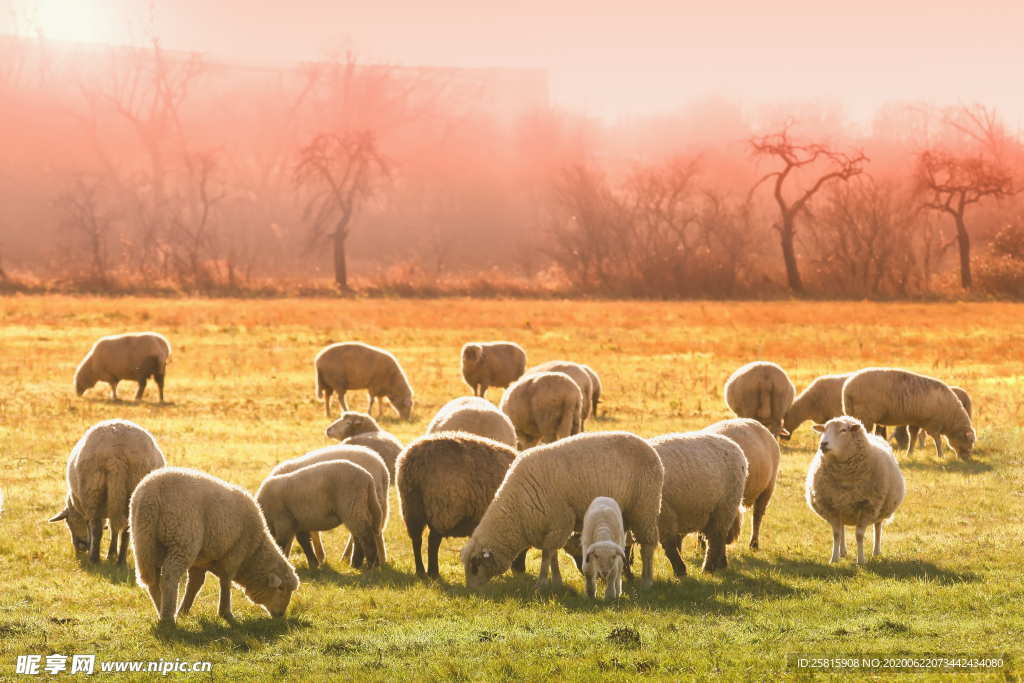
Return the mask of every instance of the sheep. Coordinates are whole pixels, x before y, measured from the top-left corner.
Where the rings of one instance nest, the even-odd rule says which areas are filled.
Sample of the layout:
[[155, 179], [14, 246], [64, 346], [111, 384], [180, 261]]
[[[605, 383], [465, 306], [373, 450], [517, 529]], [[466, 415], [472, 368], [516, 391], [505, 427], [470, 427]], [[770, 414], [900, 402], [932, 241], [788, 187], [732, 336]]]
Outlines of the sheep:
[[379, 415], [384, 415], [383, 397], [387, 397], [403, 420], [410, 420], [413, 403], [413, 393], [406, 375], [395, 357], [387, 351], [358, 342], [331, 344], [320, 351], [315, 358], [316, 382], [316, 396], [324, 400], [325, 416], [330, 417], [331, 394], [336, 392], [343, 411], [348, 411], [345, 395], [348, 390], [367, 389], [369, 396], [369, 405], [366, 412], [371, 414], [374, 401], [378, 401]]
[[903, 499], [905, 491], [904, 479], [891, 449], [885, 439], [867, 433], [865, 426], [855, 417], [843, 416], [832, 419], [824, 425], [815, 425], [814, 429], [822, 434], [817, 452], [809, 467], [805, 487], [806, 500], [812, 510], [831, 525], [833, 532], [833, 550], [831, 559], [833, 563], [846, 556], [845, 525], [856, 526], [857, 564], [864, 564], [863, 544], [866, 526], [874, 524], [874, 556], [881, 554], [881, 528], [884, 521], [890, 520]]
[[783, 427], [783, 419], [793, 401], [795, 388], [783, 369], [775, 363], [756, 361], [740, 367], [727, 380], [724, 390], [726, 404], [736, 416], [756, 419], [768, 428], [774, 436], [784, 438], [790, 435]]
[[522, 375], [526, 365], [526, 353], [522, 347], [512, 342], [473, 342], [465, 344], [461, 351], [461, 368], [463, 377], [476, 396], [484, 397], [489, 387], [506, 387]]
[[573, 531], [579, 531], [587, 509], [595, 497], [606, 496], [615, 499], [623, 513], [624, 526], [640, 542], [643, 566], [642, 585], [649, 588], [653, 581], [653, 554], [658, 542], [658, 515], [665, 470], [656, 451], [640, 437], [624, 432], [599, 432], [579, 435], [525, 451], [513, 462], [494, 498], [461, 553], [467, 585], [475, 589], [505, 571], [520, 552], [531, 546], [542, 549], [542, 562], [538, 584], [546, 585], [549, 567], [555, 587], [562, 586], [557, 553], [566, 543]]
[[676, 577], [686, 576], [686, 567], [680, 555], [682, 541], [690, 532], [699, 532], [707, 543], [702, 571], [710, 573], [727, 566], [726, 545], [738, 538], [741, 522], [740, 508], [747, 472], [747, 461], [739, 445], [727, 437], [712, 433], [693, 432], [668, 434], [647, 440], [663, 461], [665, 474], [661, 509], [658, 522], [661, 544]]
[[[937, 457], [942, 457], [942, 435], [946, 436], [960, 459], [969, 460], [976, 437], [970, 417], [961, 402], [949, 387], [939, 380], [909, 371], [895, 368], [867, 368], [850, 375], [843, 386], [843, 405], [845, 414], [859, 419], [869, 430], [876, 425], [909, 425], [924, 429], [934, 440]], [[915, 443], [910, 440], [907, 456], [911, 456]]]
[[546, 362], [528, 369], [523, 376], [527, 376], [547, 372], [560, 372], [566, 374], [576, 383], [581, 395], [580, 430], [582, 430], [588, 417], [590, 416], [593, 405], [593, 389], [591, 375], [583, 365], [569, 361], [556, 360]]
[[74, 377], [76, 394], [80, 396], [101, 381], [110, 384], [112, 400], [117, 401], [117, 385], [122, 380], [130, 380], [139, 383], [134, 401], [142, 399], [149, 377], [153, 377], [158, 387], [160, 404], [164, 402], [164, 387], [166, 366], [171, 353], [171, 347], [166, 337], [154, 332], [142, 332], [108, 336], [98, 339], [77, 368]]
[[355, 445], [368, 447], [377, 452], [384, 461], [388, 469], [390, 480], [394, 485], [395, 479], [395, 461], [398, 455], [404, 447], [400, 440], [390, 433], [381, 429], [375, 420], [369, 414], [347, 411], [325, 429], [325, 433], [328, 438], [336, 439], [344, 445]]
[[[914, 426], [903, 425], [894, 430], [893, 437], [898, 448], [905, 449], [909, 446], [911, 435], [917, 439], [919, 434], [918, 446], [923, 448], [925, 445], [925, 433], [920, 431], [920, 427]], [[956, 386], [950, 386], [951, 391], [957, 396], [968, 415], [973, 420], [973, 403], [971, 397], [963, 388]]]
[[585, 576], [586, 594], [593, 599], [596, 593], [596, 580], [600, 578], [606, 581], [605, 600], [617, 599], [621, 594], [621, 581], [623, 568], [626, 560], [625, 551], [626, 538], [624, 529], [621, 509], [614, 499], [602, 496], [593, 499], [584, 516], [581, 535], [583, 555], [582, 571]]
[[548, 443], [579, 433], [582, 427], [581, 418], [583, 400], [577, 384], [566, 374], [559, 372], [545, 372], [524, 376], [508, 387], [502, 398], [500, 408], [510, 419], [514, 426], [520, 451], [541, 443]]
[[822, 375], [814, 379], [796, 398], [786, 412], [783, 425], [784, 431], [789, 433], [783, 438], [787, 438], [806, 421], [810, 420], [815, 423], [822, 424], [833, 418], [843, 414], [842, 399], [842, 387], [849, 374]]
[[165, 459], [154, 439], [143, 427], [126, 420], [115, 419], [100, 422], [90, 427], [74, 446], [67, 462], [66, 475], [68, 490], [64, 509], [48, 521], [53, 522], [65, 520], [69, 528], [74, 548], [78, 551], [88, 550], [90, 562], [98, 562], [105, 520], [109, 519], [111, 537], [107, 560], [117, 559], [118, 564], [125, 564], [129, 535], [129, 500], [138, 483], [150, 472], [166, 465]]
[[589, 366], [585, 364], [581, 366], [588, 374], [591, 382], [591, 403], [592, 405], [591, 414], [595, 419], [597, 416], [598, 405], [601, 399], [602, 387], [600, 379], [597, 373]]
[[290, 473], [270, 476], [263, 481], [256, 494], [256, 499], [265, 517], [272, 536], [282, 550], [287, 554], [293, 539], [297, 538], [311, 568], [317, 568], [320, 563], [312, 546], [309, 532], [329, 530], [341, 524], [345, 525], [358, 542], [366, 557], [368, 567], [383, 565], [386, 561], [383, 537], [384, 513], [377, 494], [377, 483], [367, 470], [351, 461], [331, 460], [303, 467]]
[[737, 418], [718, 422], [706, 427], [703, 431], [722, 435], [735, 441], [740, 447], [747, 461], [747, 472], [742, 501], [744, 508], [753, 509], [752, 527], [749, 547], [755, 550], [759, 548], [759, 531], [766, 508], [772, 496], [777, 479], [781, 455], [779, 444], [768, 429], [755, 420], [748, 418]]
[[260, 605], [273, 617], [282, 617], [299, 582], [295, 571], [273, 540], [257, 503], [247, 491], [203, 472], [184, 468], [166, 467], [149, 473], [139, 484], [130, 500], [130, 520], [138, 586], [147, 588], [161, 623], [174, 624], [179, 579], [187, 572], [189, 581], [176, 615], [187, 615], [208, 571], [220, 579], [219, 615], [229, 622], [234, 622], [231, 606], [231, 584], [237, 582], [252, 602]]
[[[505, 444], [486, 438], [462, 432], [428, 434], [411, 443], [398, 458], [397, 484], [403, 518], [411, 540], [417, 575], [421, 577], [439, 577], [438, 552], [442, 537], [465, 537], [471, 535], [491, 502], [509, 467], [516, 457], [516, 451]], [[429, 528], [427, 552], [428, 558], [426, 570], [421, 557], [423, 527]], [[512, 563], [513, 570], [525, 572], [525, 550]]]
[[[377, 497], [381, 507], [385, 526], [388, 515], [388, 490], [390, 483], [390, 474], [384, 461], [376, 452], [367, 447], [350, 444], [342, 444], [318, 449], [299, 457], [282, 462], [272, 469], [270, 476], [287, 474], [317, 463], [338, 460], [352, 462], [366, 469], [375, 480]], [[349, 559], [353, 567], [360, 567], [365, 553], [357, 541], [349, 539], [341, 556]], [[318, 562], [323, 563], [325, 555], [319, 531], [310, 531], [310, 540]]]
[[492, 403], [484, 398], [472, 397], [462, 397], [454, 399], [443, 406], [428, 425], [426, 432], [431, 433], [454, 431], [461, 431], [489, 438], [514, 448], [517, 444], [516, 430], [511, 420]]

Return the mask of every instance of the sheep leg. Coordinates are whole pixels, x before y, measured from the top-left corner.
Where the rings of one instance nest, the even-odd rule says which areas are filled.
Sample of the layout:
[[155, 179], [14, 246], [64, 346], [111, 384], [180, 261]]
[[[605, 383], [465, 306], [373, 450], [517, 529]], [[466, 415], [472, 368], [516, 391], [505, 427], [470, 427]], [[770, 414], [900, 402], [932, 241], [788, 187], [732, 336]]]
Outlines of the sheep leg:
[[116, 402], [120, 400], [117, 395], [117, 387], [120, 380], [114, 380], [110, 382], [112, 400]]
[[833, 550], [830, 562], [833, 563], [838, 561], [846, 553], [842, 549], [844, 528], [840, 522], [832, 522], [833, 538]]
[[424, 525], [420, 520], [413, 519], [411, 514], [406, 520], [407, 531], [410, 537], [417, 576], [423, 579], [426, 575], [426, 571], [421, 557], [422, 547], [422, 536]]
[[140, 376], [138, 380], [138, 388], [135, 396], [134, 401], [138, 402], [143, 398], [144, 392], [148, 382], [148, 376]]
[[198, 593], [205, 581], [206, 570], [202, 568], [193, 567], [188, 570], [188, 580], [185, 593], [183, 597], [177, 613], [179, 617], [188, 614]]
[[857, 556], [857, 564], [864, 564], [865, 561], [863, 549], [865, 532], [866, 528], [864, 525], [858, 525], [856, 528]]
[[429, 577], [439, 578], [438, 553], [442, 538], [440, 534], [431, 529], [428, 535], [428, 569], [427, 573]]
[[355, 541], [354, 537], [350, 535], [347, 540], [341, 556], [343, 561], [347, 562], [351, 567], [353, 562]]
[[879, 556], [881, 553], [881, 539], [882, 523], [877, 521], [874, 525], [874, 539], [873, 556]]
[[159, 401], [161, 404], [164, 403], [164, 386], [165, 374], [162, 369], [154, 374], [154, 378], [158, 388], [159, 397]]
[[609, 576], [606, 585], [605, 600], [612, 600], [620, 598], [622, 587], [622, 578], [621, 571], [618, 570], [613, 572], [611, 576]]
[[[332, 389], [328, 386], [323, 387], [324, 404], [325, 416], [329, 418], [330, 416], [330, 405], [331, 401]], [[341, 398], [341, 394], [339, 394], [339, 400], [343, 403], [343, 399]]]
[[[593, 575], [588, 572], [585, 576], [585, 585], [586, 595], [593, 600], [596, 596], [596, 583]], [[609, 584], [608, 583], [610, 589], [610, 582]]]
[[941, 433], [937, 432], [928, 432], [928, 435], [932, 437], [935, 445], [936, 453], [937, 458], [941, 459], [943, 456], [943, 449], [942, 438]]
[[523, 574], [526, 570], [526, 552], [525, 550], [514, 558], [511, 564], [511, 568], [513, 572]]
[[89, 559], [91, 563], [97, 563], [100, 558], [100, 549], [102, 537], [104, 529], [104, 518], [99, 517], [90, 521], [90, 548]]
[[642, 573], [641, 578], [641, 587], [648, 588], [653, 585], [653, 560], [657, 543], [650, 543], [648, 544], [641, 544]]
[[309, 532], [299, 532], [296, 536], [298, 543], [306, 555], [308, 566], [311, 568], [317, 568], [320, 564], [312, 545]]
[[917, 440], [914, 435], [911, 431], [907, 451], [907, 457], [909, 458], [912, 454], [914, 450]]
[[117, 561], [118, 564], [125, 564], [130, 535], [128, 527], [121, 531], [120, 538], [120, 546]]
[[220, 576], [220, 590], [218, 614], [223, 618], [230, 623], [234, 623], [235, 620], [231, 608], [231, 587], [232, 581], [229, 577]]
[[340, 388], [336, 390], [343, 412], [347, 412], [348, 410], [346, 395], [347, 390], [343, 388]]
[[161, 569], [160, 587], [161, 593], [160, 622], [166, 624], [173, 624], [175, 620], [175, 611], [177, 604], [178, 583], [181, 577], [188, 569], [187, 563], [178, 556], [170, 556], [165, 559]]
[[679, 578], [687, 575], [685, 563], [681, 558], [680, 549], [682, 541], [682, 537], [678, 535], [664, 538], [661, 541], [664, 552], [672, 567], [674, 576]]
[[840, 558], [844, 558], [847, 557], [847, 549], [845, 541], [845, 526], [841, 525], [840, 528]]
[[322, 564], [325, 558], [325, 554], [320, 533], [319, 531], [314, 531], [310, 533], [310, 539], [318, 561]]
[[559, 553], [557, 548], [551, 552], [551, 557], [550, 564], [551, 562], [552, 585], [555, 589], [562, 589], [562, 578], [560, 573], [559, 560]]
[[[364, 541], [353, 536], [353, 544], [351, 562], [351, 566], [357, 569], [361, 568], [365, 558], [369, 564], [369, 557], [365, 547], [364, 546]], [[373, 543], [370, 543], [370, 547], [373, 548]]]
[[919, 447], [924, 448], [926, 444], [926, 433], [922, 430], [920, 433], [919, 437], [919, 441], [918, 443]]
[[759, 533], [761, 524], [769, 501], [773, 492], [773, 487], [762, 492], [755, 501], [754, 505], [752, 521], [752, 529], [749, 547], [753, 550], [759, 549]]
[[106, 559], [109, 561], [114, 561], [118, 554], [118, 550], [119, 530], [113, 528], [111, 524], [111, 536]]

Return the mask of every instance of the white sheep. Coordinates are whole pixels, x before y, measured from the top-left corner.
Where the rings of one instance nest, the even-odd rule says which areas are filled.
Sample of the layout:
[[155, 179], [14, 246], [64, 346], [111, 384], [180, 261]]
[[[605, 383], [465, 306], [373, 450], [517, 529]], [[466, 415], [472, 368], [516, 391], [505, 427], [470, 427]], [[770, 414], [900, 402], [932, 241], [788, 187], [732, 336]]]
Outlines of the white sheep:
[[756, 419], [764, 425], [777, 437], [785, 437], [790, 434], [783, 428], [783, 419], [791, 405], [795, 394], [795, 388], [783, 369], [775, 363], [756, 361], [738, 368], [727, 380], [724, 390], [726, 404], [737, 416]]
[[138, 483], [151, 471], [165, 466], [165, 458], [151, 435], [141, 426], [126, 420], [117, 419], [100, 422], [90, 427], [74, 446], [67, 462], [66, 475], [68, 490], [64, 509], [48, 521], [66, 520], [76, 551], [89, 551], [90, 562], [98, 562], [105, 521], [109, 519], [111, 537], [107, 558], [121, 564], [125, 562], [129, 537], [129, 500]]
[[642, 586], [649, 587], [653, 581], [653, 554], [658, 542], [658, 514], [665, 471], [657, 452], [641, 438], [625, 432], [600, 432], [579, 435], [534, 448], [520, 454], [509, 469], [502, 484], [461, 553], [467, 584], [471, 588], [475, 588], [508, 569], [513, 559], [530, 546], [542, 549], [542, 562], [538, 584], [546, 585], [550, 568], [555, 587], [562, 585], [557, 555], [573, 532], [581, 530], [584, 514], [595, 497], [606, 496], [615, 499], [622, 511], [625, 528], [632, 533], [640, 545], [643, 565]]
[[407, 377], [394, 355], [382, 349], [357, 342], [331, 344], [318, 353], [314, 362], [316, 373], [316, 397], [324, 399], [325, 415], [330, 416], [330, 404], [332, 393], [337, 393], [343, 412], [348, 410], [345, 395], [348, 390], [367, 389], [369, 396], [367, 413], [371, 413], [374, 400], [378, 402], [379, 414], [384, 415], [383, 398], [387, 398], [403, 420], [410, 420], [413, 403], [413, 393]]
[[797, 396], [786, 413], [783, 426], [785, 431], [790, 435], [806, 421], [810, 420], [814, 423], [823, 424], [829, 420], [843, 414], [842, 397], [842, 386], [850, 374], [840, 374], [824, 375], [816, 378]]
[[[908, 448], [910, 439], [919, 437], [918, 446], [924, 448], [926, 441], [925, 442], [926, 434], [916, 426], [903, 425], [894, 430], [893, 437], [898, 448]], [[950, 386], [950, 390], [957, 396], [968, 415], [973, 421], [973, 402], [970, 396], [966, 390], [957, 386]]]
[[325, 433], [327, 437], [340, 441], [344, 445], [355, 445], [367, 447], [377, 452], [386, 464], [392, 485], [395, 481], [395, 460], [404, 447], [400, 440], [390, 433], [381, 429], [376, 421], [368, 414], [350, 411], [346, 411], [326, 428]]
[[592, 501], [584, 516], [580, 541], [583, 554], [582, 571], [585, 577], [586, 592], [589, 598], [595, 598], [597, 578], [606, 582], [605, 600], [617, 599], [621, 594], [622, 574], [626, 560], [625, 551], [626, 539], [621, 509], [614, 499], [601, 496]]
[[460, 397], [450, 401], [441, 408], [428, 425], [426, 433], [450, 432], [459, 431], [474, 434], [506, 444], [514, 449], [518, 445], [515, 428], [510, 418], [489, 401], [479, 397]]
[[582, 431], [593, 407], [593, 387], [591, 371], [581, 364], [569, 361], [559, 360], [553, 360], [535, 366], [525, 371], [524, 376], [548, 372], [558, 372], [563, 373], [570, 377], [579, 389], [581, 397], [580, 424], [580, 431]]
[[130, 521], [138, 584], [147, 588], [161, 622], [173, 623], [176, 617], [175, 608], [179, 580], [187, 571], [188, 583], [176, 615], [187, 615], [208, 571], [220, 579], [219, 615], [230, 622], [235, 621], [231, 609], [231, 584], [236, 581], [250, 599], [276, 617], [283, 616], [299, 581], [295, 572], [272, 538], [256, 501], [242, 488], [196, 470], [165, 467], [150, 473], [139, 484], [131, 498]]
[[141, 332], [102, 337], [95, 343], [76, 369], [74, 381], [77, 395], [81, 395], [100, 381], [108, 383], [111, 389], [112, 400], [117, 400], [117, 386], [122, 379], [138, 382], [135, 401], [141, 400], [149, 377], [153, 377], [158, 387], [160, 403], [164, 403], [164, 387], [166, 366], [171, 353], [170, 344], [164, 336], [154, 332]]
[[874, 525], [874, 556], [881, 554], [881, 523], [890, 519], [904, 498], [904, 479], [890, 447], [882, 437], [868, 434], [863, 424], [854, 417], [842, 416], [831, 420], [824, 425], [815, 425], [814, 429], [822, 434], [817, 452], [809, 467], [805, 488], [807, 502], [811, 509], [831, 525], [833, 532], [833, 548], [831, 563], [846, 555], [845, 525], [856, 526], [857, 564], [864, 563], [863, 543], [866, 526]]
[[566, 374], [559, 372], [544, 372], [524, 376], [508, 387], [502, 398], [500, 409], [510, 418], [515, 430], [520, 451], [540, 443], [549, 443], [579, 433], [582, 427], [581, 418], [583, 400], [577, 384]]
[[[860, 420], [869, 430], [876, 425], [907, 425], [919, 427], [932, 437], [935, 442], [937, 456], [941, 458], [943, 449], [941, 436], [945, 435], [960, 458], [969, 461], [976, 438], [971, 419], [957, 395], [943, 381], [910, 371], [894, 368], [867, 368], [852, 374], [844, 383], [843, 392], [844, 413]], [[912, 439], [909, 444], [908, 455], [912, 454], [915, 443]]]
[[526, 353], [519, 345], [512, 342], [498, 341], [500, 342], [473, 342], [463, 345], [461, 353], [461, 367], [463, 377], [476, 396], [483, 397], [489, 387], [506, 387], [522, 375], [526, 365]]

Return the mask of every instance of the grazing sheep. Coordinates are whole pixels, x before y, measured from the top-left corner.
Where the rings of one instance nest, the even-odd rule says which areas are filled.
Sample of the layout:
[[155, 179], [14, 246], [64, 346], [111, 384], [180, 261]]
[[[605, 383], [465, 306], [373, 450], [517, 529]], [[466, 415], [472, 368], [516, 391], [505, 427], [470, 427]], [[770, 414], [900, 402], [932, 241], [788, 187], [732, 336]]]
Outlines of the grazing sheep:
[[[946, 384], [937, 379], [905, 370], [893, 368], [868, 368], [852, 374], [844, 384], [843, 393], [844, 413], [860, 420], [869, 430], [876, 425], [896, 426], [905, 424], [923, 429], [935, 440], [937, 457], [942, 457], [942, 434], [947, 437], [960, 459], [969, 460], [976, 437], [970, 417], [960, 400]], [[914, 440], [910, 440], [907, 456], [913, 453]]]
[[120, 380], [130, 380], [138, 383], [135, 401], [141, 400], [149, 377], [153, 377], [158, 387], [160, 403], [164, 403], [164, 386], [166, 366], [171, 353], [170, 344], [164, 336], [153, 332], [144, 332], [108, 336], [99, 338], [76, 369], [74, 381], [77, 395], [81, 395], [100, 381], [110, 384], [112, 400], [118, 400], [117, 387]]
[[150, 472], [165, 466], [165, 458], [151, 435], [143, 428], [129, 421], [116, 419], [97, 423], [87, 430], [72, 449], [66, 468], [68, 492], [64, 509], [49, 522], [65, 521], [70, 529], [73, 545], [77, 551], [89, 550], [89, 560], [94, 563], [98, 561], [105, 520], [109, 519], [111, 538], [107, 558], [121, 564], [125, 562], [129, 537], [129, 500], [138, 483]]
[[500, 408], [510, 419], [514, 426], [519, 449], [523, 450], [539, 443], [549, 443], [581, 432], [582, 397], [577, 385], [568, 375], [558, 372], [543, 372], [522, 377], [510, 386], [503, 395]]
[[596, 594], [596, 579], [602, 579], [606, 582], [605, 600], [616, 599], [621, 595], [621, 584], [623, 568], [626, 560], [625, 551], [626, 538], [624, 529], [621, 509], [615, 500], [607, 497], [597, 497], [591, 503], [584, 516], [581, 535], [581, 545], [583, 553], [582, 571], [586, 578], [586, 590], [588, 597], [594, 598]]
[[[442, 537], [465, 537], [472, 534], [493, 498], [516, 454], [515, 450], [500, 442], [466, 433], [448, 432], [427, 435], [411, 443], [399, 457], [397, 467], [397, 482], [403, 518], [411, 540], [417, 576], [439, 577], [438, 552]], [[426, 570], [421, 557], [423, 527], [429, 528]], [[525, 572], [525, 551], [512, 562], [513, 569]]]
[[244, 489], [199, 471], [181, 468], [162, 468], [147, 475], [140, 483], [130, 499], [130, 521], [138, 585], [147, 587], [161, 623], [174, 623], [179, 578], [187, 572], [188, 584], [177, 615], [187, 615], [204, 581], [206, 571], [220, 579], [219, 615], [230, 622], [235, 621], [231, 609], [231, 584], [238, 583], [251, 601], [262, 606], [273, 617], [283, 616], [299, 581], [294, 569], [273, 541], [256, 501]]
[[597, 416], [598, 405], [601, 399], [602, 387], [600, 379], [597, 373], [589, 365], [582, 365], [582, 367], [588, 374], [591, 381], [591, 401], [592, 407], [591, 414], [595, 419]]
[[506, 387], [522, 375], [526, 365], [526, 353], [519, 345], [511, 342], [473, 342], [463, 345], [461, 353], [461, 367], [463, 377], [476, 396], [483, 397], [489, 387]]
[[511, 420], [492, 403], [484, 398], [472, 397], [462, 397], [451, 400], [440, 409], [427, 427], [426, 433], [461, 431], [477, 435], [503, 443], [513, 448], [517, 445], [516, 431]]
[[545, 585], [550, 567], [554, 586], [562, 585], [557, 555], [574, 530], [581, 530], [584, 515], [593, 499], [600, 496], [612, 497], [621, 507], [625, 527], [640, 542], [643, 565], [642, 583], [646, 588], [653, 583], [653, 554], [658, 542], [658, 514], [665, 471], [657, 452], [641, 438], [625, 432], [601, 432], [579, 435], [525, 451], [515, 460], [479, 524], [460, 554], [469, 588], [475, 588], [508, 569], [512, 559], [531, 546], [542, 549], [542, 562], [538, 584]]
[[[902, 425], [894, 430], [893, 437], [898, 448], [904, 449], [908, 448], [911, 437], [916, 438], [920, 437], [918, 441], [918, 446], [922, 448], [925, 446], [925, 433], [920, 431], [920, 427], [914, 426]], [[950, 386], [951, 391], [957, 396], [968, 415], [973, 420], [973, 403], [971, 397], [963, 388], [956, 386]]]
[[546, 362], [528, 369], [523, 376], [528, 376], [546, 372], [561, 372], [570, 377], [579, 389], [581, 396], [580, 427], [580, 432], [585, 425], [586, 419], [590, 416], [593, 405], [593, 387], [590, 373], [583, 365], [568, 361], [555, 360]]
[[373, 401], [378, 400], [379, 415], [383, 415], [383, 398], [387, 397], [403, 420], [410, 420], [413, 403], [413, 392], [406, 376], [396, 358], [388, 351], [357, 342], [331, 344], [320, 351], [314, 361], [316, 372], [316, 396], [324, 400], [326, 416], [330, 417], [330, 403], [332, 392], [337, 393], [343, 412], [348, 410], [345, 395], [348, 390], [367, 389], [370, 399], [367, 413], [372, 413]]
[[376, 421], [369, 414], [347, 411], [325, 429], [326, 436], [339, 441], [344, 445], [355, 445], [368, 447], [377, 452], [386, 464], [392, 485], [395, 481], [395, 461], [404, 446], [397, 438], [390, 433], [380, 429]]
[[320, 563], [313, 549], [309, 532], [330, 530], [341, 524], [345, 525], [362, 548], [369, 567], [380, 566], [386, 562], [383, 537], [384, 513], [377, 494], [377, 483], [367, 470], [349, 461], [333, 460], [307, 466], [290, 473], [271, 476], [264, 480], [257, 491], [256, 499], [266, 518], [270, 532], [280, 548], [287, 554], [293, 539], [297, 538], [311, 568], [317, 568]]
[[778, 442], [767, 428], [755, 420], [747, 418], [736, 418], [715, 423], [704, 429], [705, 432], [719, 434], [735, 441], [740, 447], [747, 461], [747, 473], [742, 502], [747, 509], [753, 509], [752, 527], [749, 548], [759, 549], [759, 531], [766, 508], [772, 496], [777, 478], [781, 454]]
[[791, 405], [795, 394], [795, 388], [783, 369], [775, 363], [759, 361], [742, 366], [731, 375], [725, 384], [724, 391], [727, 406], [739, 417], [753, 418], [765, 425], [776, 437], [787, 437], [790, 433], [783, 428], [783, 419]]
[[[314, 450], [304, 455], [278, 464], [271, 472], [270, 476], [287, 474], [317, 463], [339, 460], [352, 462], [366, 469], [375, 480], [378, 500], [381, 506], [385, 526], [388, 515], [388, 490], [390, 483], [390, 474], [384, 461], [376, 452], [367, 447], [350, 444], [341, 444]], [[358, 568], [362, 563], [364, 552], [359, 543], [349, 539], [342, 554], [343, 558], [349, 559], [351, 565]], [[323, 563], [325, 555], [319, 531], [310, 531], [310, 540], [318, 562]]]
[[883, 438], [868, 434], [863, 424], [854, 417], [843, 416], [830, 420], [826, 425], [815, 425], [814, 429], [822, 434], [818, 450], [808, 470], [805, 489], [807, 501], [812, 510], [831, 525], [833, 532], [833, 549], [831, 563], [846, 555], [845, 538], [845, 525], [856, 526], [857, 552], [857, 564], [864, 563], [863, 545], [865, 530], [868, 525], [874, 525], [874, 557], [881, 553], [881, 523], [890, 519], [904, 497], [904, 480], [891, 449]]
[[694, 432], [664, 435], [648, 440], [662, 460], [665, 471], [662, 504], [659, 519], [659, 535], [663, 549], [677, 577], [686, 576], [686, 567], [680, 555], [681, 544], [687, 534], [698, 531], [707, 543], [702, 571], [713, 572], [727, 566], [726, 545], [738, 538], [741, 521], [740, 509], [747, 472], [747, 463], [740, 446], [727, 437], [711, 433]]
[[795, 399], [786, 413], [783, 426], [787, 438], [808, 419], [821, 425], [833, 418], [843, 414], [842, 399], [842, 386], [850, 374], [834, 374], [820, 376], [813, 380]]

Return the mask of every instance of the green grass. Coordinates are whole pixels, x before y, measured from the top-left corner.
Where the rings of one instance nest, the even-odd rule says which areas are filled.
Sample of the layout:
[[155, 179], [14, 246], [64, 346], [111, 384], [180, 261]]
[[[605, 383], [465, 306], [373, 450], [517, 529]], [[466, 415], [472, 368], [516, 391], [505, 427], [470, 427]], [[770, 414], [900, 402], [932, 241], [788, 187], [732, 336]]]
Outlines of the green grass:
[[[12, 677], [17, 654], [96, 654], [99, 660], [210, 660], [217, 678], [261, 679], [349, 677], [363, 679], [702, 678], [712, 676], [757, 680], [802, 675], [786, 667], [787, 654], [1002, 654], [1012, 659], [997, 676], [1020, 677], [1024, 635], [1021, 514], [1024, 507], [1021, 417], [1024, 413], [1024, 306], [1007, 304], [654, 303], [526, 301], [218, 301], [12, 297], [0, 300], [0, 485], [7, 497], [0, 522], [0, 679]], [[313, 399], [312, 356], [326, 343], [354, 338], [387, 347], [403, 361], [418, 396], [415, 422], [384, 421], [404, 442], [421, 433], [437, 406], [466, 391], [458, 372], [458, 349], [465, 340], [500, 338], [522, 342], [533, 362], [562, 357], [589, 363], [603, 376], [605, 403], [589, 430], [626, 429], [644, 436], [695, 429], [727, 416], [720, 387], [733, 368], [755, 358], [773, 359], [786, 367], [799, 389], [818, 374], [877, 364], [906, 366], [966, 387], [974, 396], [979, 439], [973, 463], [937, 459], [931, 447], [901, 460], [907, 482], [907, 497], [885, 534], [885, 556], [858, 568], [846, 561], [830, 566], [831, 531], [803, 502], [803, 480], [816, 443], [807, 424], [784, 447], [779, 485], [766, 515], [759, 552], [731, 545], [729, 568], [718, 576], [702, 576], [693, 538], [683, 551], [692, 575], [677, 582], [659, 551], [654, 589], [642, 592], [629, 585], [618, 605], [588, 602], [570, 559], [561, 557], [568, 588], [562, 593], [537, 592], [533, 585], [540, 553], [531, 552], [528, 577], [502, 576], [475, 594], [464, 587], [458, 557], [462, 539], [446, 539], [441, 554], [442, 583], [417, 582], [394, 491], [387, 533], [390, 566], [362, 574], [339, 563], [343, 532], [325, 534], [330, 566], [311, 572], [297, 548], [293, 557], [302, 581], [286, 620], [275, 622], [235, 591], [236, 627], [216, 617], [216, 582], [209, 580], [191, 613], [173, 630], [157, 630], [151, 603], [128, 569], [83, 564], [74, 556], [65, 526], [44, 521], [61, 507], [66, 456], [83, 431], [97, 420], [123, 416], [150, 429], [172, 464], [199, 468], [254, 490], [274, 463], [326, 444], [322, 406]], [[75, 366], [97, 335], [147, 327], [166, 333], [174, 346], [164, 407], [153, 404], [152, 388], [142, 404], [109, 402], [103, 387], [76, 398], [70, 382]], [[351, 396], [356, 409], [365, 406], [363, 394]]]

